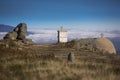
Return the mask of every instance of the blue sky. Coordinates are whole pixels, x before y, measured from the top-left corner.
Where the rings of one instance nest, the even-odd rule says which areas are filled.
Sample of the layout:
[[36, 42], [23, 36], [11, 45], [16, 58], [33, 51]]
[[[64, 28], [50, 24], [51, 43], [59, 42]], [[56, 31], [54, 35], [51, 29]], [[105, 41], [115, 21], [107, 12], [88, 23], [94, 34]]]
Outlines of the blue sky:
[[29, 29], [30, 28], [48, 28], [55, 29], [60, 27], [61, 26], [65, 27], [65, 28], [70, 29], [74, 28], [77, 29], [119, 29], [120, 25], [120, 0], [0, 0], [0, 24], [6, 24], [14, 26], [16, 26], [18, 23], [23, 22], [27, 23]]

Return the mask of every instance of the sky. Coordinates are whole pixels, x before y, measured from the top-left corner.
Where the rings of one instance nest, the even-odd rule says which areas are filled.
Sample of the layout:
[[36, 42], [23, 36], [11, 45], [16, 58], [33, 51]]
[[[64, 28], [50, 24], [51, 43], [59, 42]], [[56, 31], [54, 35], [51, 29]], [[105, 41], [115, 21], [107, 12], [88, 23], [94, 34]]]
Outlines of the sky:
[[117, 30], [119, 29], [120, 31], [120, 0], [0, 0], [0, 24], [5, 24], [15, 26], [19, 23], [21, 22], [25, 22], [28, 26], [29, 29], [33, 28], [51, 29], [57, 29], [61, 26], [62, 26], [67, 29], [76, 29], [95, 30]]

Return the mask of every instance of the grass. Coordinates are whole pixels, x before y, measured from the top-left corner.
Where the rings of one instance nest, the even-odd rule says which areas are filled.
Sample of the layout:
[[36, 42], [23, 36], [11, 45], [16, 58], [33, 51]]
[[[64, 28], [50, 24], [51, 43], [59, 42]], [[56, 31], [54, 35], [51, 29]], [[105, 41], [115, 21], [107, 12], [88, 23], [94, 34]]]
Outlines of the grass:
[[[118, 55], [111, 55], [105, 54], [107, 55], [95, 53], [88, 51], [77, 51], [73, 49], [69, 48], [55, 47], [57, 46], [51, 45], [47, 47], [46, 46], [38, 47], [34, 46], [30, 45], [32, 46], [27, 46], [30, 48], [23, 48], [23, 51], [19, 50], [7, 48], [0, 48], [0, 80], [119, 80], [120, 76], [120, 56]], [[75, 55], [75, 61], [71, 62], [67, 62], [67, 53], [71, 52], [69, 51], [73, 51]]]
[[[19, 60], [15, 60], [11, 61], [13, 63], [5, 62], [4, 61], [4, 66], [8, 66], [6, 68], [2, 66], [3, 67], [1, 67], [3, 71], [6, 70], [7, 70], [9, 74], [11, 72], [10, 76], [8, 76], [12, 79], [14, 79], [14, 78], [19, 80], [23, 79], [24, 80], [40, 80], [38, 79], [45, 80], [107, 80], [116, 80], [120, 78], [119, 76], [120, 74], [120, 67], [114, 67], [113, 65], [105, 63], [96, 63], [80, 61], [79, 60], [72, 63], [68, 63], [61, 60], [37, 60], [33, 61], [29, 59], [27, 62], [24, 58], [24, 60], [20, 62]], [[6, 75], [6, 73], [5, 73], [1, 75]], [[4, 77], [3, 79], [0, 80], [4, 80]]]

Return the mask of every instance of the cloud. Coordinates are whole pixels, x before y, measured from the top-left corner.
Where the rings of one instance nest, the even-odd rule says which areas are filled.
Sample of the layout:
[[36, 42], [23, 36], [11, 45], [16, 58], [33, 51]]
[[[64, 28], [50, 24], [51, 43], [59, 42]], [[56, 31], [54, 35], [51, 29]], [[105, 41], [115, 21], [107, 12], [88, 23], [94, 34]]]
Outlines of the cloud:
[[4, 39], [2, 38], [8, 33], [6, 32], [0, 32], [0, 39]]
[[33, 40], [34, 42], [39, 43], [56, 43], [57, 41], [57, 31], [55, 30], [47, 30], [41, 29], [43, 30], [38, 30], [32, 29], [34, 30], [30, 30], [28, 31], [34, 33], [27, 36], [27, 38], [29, 38]]
[[[96, 38], [100, 37], [100, 34], [103, 33], [104, 33], [104, 36], [107, 37], [112, 41], [116, 48], [117, 52], [120, 52], [120, 48], [119, 50], [120, 44], [120, 35], [119, 37], [120, 33], [120, 30], [106, 30], [102, 31], [98, 30], [97, 31], [93, 30], [95, 31], [89, 30], [91, 31], [87, 30], [68, 30], [68, 39], [69, 41], [73, 39], [88, 38]], [[57, 43], [57, 30], [45, 29], [33, 29], [29, 30], [31, 29], [28, 30], [29, 34], [27, 35], [27, 39], [28, 38], [32, 39], [35, 43], [44, 43], [42, 44], [47, 43]], [[6, 34], [8, 33], [6, 32], [0, 32], [0, 39], [2, 39], [5, 35]]]
[[[92, 31], [86, 30], [68, 30], [68, 39], [69, 41], [73, 39], [88, 38], [96, 38], [100, 37], [100, 34], [103, 33], [104, 33], [105, 37], [119, 37], [120, 31], [119, 30], [115, 31], [117, 30], [112, 30], [98, 31], [94, 31], [90, 30]], [[28, 31], [34, 33], [29, 35], [28, 34], [27, 38], [31, 38], [34, 42], [39, 43], [56, 43], [57, 41], [57, 30], [53, 30], [49, 29], [51, 30], [47, 29], [48, 30], [44, 29], [39, 30], [37, 29], [38, 30], [35, 29], [31, 30], [33, 29], [30, 30]]]
[[[87, 30], [77, 30], [73, 29], [75, 30], [68, 30], [68, 39], [69, 41], [73, 39], [88, 38], [96, 38], [100, 37], [100, 34], [103, 33], [104, 33], [105, 37], [112, 37], [110, 38], [115, 37], [120, 37], [119, 34], [120, 36], [120, 30], [103, 30], [105, 31], [101, 30], [103, 31], [97, 30], [98, 31], [92, 30], [94, 31], [90, 30], [91, 31]], [[28, 38], [32, 39], [35, 43], [57, 43], [57, 30], [47, 29], [28, 29], [28, 32], [31, 33], [27, 35], [27, 39]], [[0, 32], [0, 39], [4, 39], [3, 38], [7, 32]]]

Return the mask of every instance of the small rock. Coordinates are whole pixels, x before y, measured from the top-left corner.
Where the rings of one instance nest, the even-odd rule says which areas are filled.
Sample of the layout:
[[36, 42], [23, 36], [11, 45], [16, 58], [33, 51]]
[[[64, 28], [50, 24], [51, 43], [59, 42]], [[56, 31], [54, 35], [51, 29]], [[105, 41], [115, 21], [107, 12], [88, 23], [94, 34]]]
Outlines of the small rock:
[[7, 44], [4, 46], [7, 48], [9, 48], [9, 45]]
[[74, 58], [74, 53], [70, 52], [68, 55], [67, 60], [73, 62], [75, 57]]
[[22, 48], [18, 48], [18, 50], [22, 51], [23, 49]]

